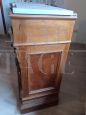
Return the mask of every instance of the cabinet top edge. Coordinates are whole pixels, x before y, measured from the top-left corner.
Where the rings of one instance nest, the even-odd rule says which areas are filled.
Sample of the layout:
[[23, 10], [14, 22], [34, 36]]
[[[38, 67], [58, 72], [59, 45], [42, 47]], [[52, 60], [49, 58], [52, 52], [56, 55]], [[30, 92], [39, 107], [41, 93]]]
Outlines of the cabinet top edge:
[[9, 13], [9, 15], [11, 18], [15, 18], [16, 20], [16, 18], [29, 19], [67, 19], [76, 20], [77, 19], [77, 15], [67, 16], [61, 16], [57, 15], [59, 16], [53, 15], [54, 16], [50, 15], [25, 15], [17, 14]]

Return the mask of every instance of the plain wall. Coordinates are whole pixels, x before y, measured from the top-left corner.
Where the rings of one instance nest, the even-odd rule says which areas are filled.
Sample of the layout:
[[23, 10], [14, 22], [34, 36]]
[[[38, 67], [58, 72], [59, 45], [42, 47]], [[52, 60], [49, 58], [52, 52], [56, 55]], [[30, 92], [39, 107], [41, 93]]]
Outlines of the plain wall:
[[78, 32], [74, 33], [73, 40], [73, 42], [85, 43], [86, 45], [86, 0], [64, 0], [64, 8], [71, 9], [75, 11], [76, 13], [77, 11], [78, 17], [75, 27], [75, 31], [76, 31]]
[[5, 19], [6, 26], [7, 32], [8, 32], [10, 25], [10, 17], [8, 16], [9, 8], [9, 4], [11, 0], [2, 0], [3, 7]]

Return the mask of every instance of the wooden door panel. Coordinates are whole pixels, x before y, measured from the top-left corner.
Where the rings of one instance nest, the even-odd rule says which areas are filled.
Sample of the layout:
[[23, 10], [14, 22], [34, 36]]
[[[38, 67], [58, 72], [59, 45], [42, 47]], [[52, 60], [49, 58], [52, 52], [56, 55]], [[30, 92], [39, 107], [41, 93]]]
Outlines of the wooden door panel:
[[61, 52], [57, 53], [53, 53], [41, 54], [33, 54], [29, 55], [28, 60], [28, 75], [29, 79], [28, 77], [29, 83], [29, 93], [35, 91], [40, 92], [40, 90], [45, 91], [47, 87], [49, 91], [50, 88], [50, 90], [54, 88], [55, 84], [56, 76], [59, 68], [59, 64], [61, 57]]
[[[41, 93], [46, 91], [46, 93], [44, 93], [45, 96], [48, 91], [48, 95], [49, 94], [56, 92], [56, 90], [54, 86], [57, 83], [53, 82], [57, 79], [55, 79], [58, 73], [58, 71], [61, 55], [64, 50], [65, 46], [64, 44], [57, 44], [59, 45], [55, 44], [57, 45], [42, 45], [40, 48], [40, 45], [36, 46], [28, 46], [24, 47], [26, 46], [18, 47], [17, 50], [17, 54], [18, 60], [21, 70], [22, 87], [23, 90], [22, 91], [23, 97], [27, 96], [31, 94], [34, 95], [32, 94], [36, 94], [40, 92], [41, 92]], [[53, 73], [53, 74], [50, 73], [54, 72]], [[55, 69], [50, 69], [53, 68]], [[26, 74], [23, 73], [25, 72]], [[41, 71], [40, 69], [41, 67]], [[46, 73], [48, 74], [45, 74]]]

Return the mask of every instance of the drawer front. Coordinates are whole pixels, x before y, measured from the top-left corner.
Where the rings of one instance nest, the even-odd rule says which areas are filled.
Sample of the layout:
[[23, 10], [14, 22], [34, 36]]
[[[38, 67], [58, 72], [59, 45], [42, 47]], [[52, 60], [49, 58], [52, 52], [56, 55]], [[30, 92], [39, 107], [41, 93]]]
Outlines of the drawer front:
[[52, 42], [50, 43], [54, 42], [65, 41], [69, 41], [71, 38], [72, 33], [74, 24], [74, 21], [72, 20], [43, 20], [37, 19], [39, 20], [35, 19], [37, 20], [33, 19], [34, 20], [28, 19], [30, 20], [26, 19], [12, 19], [13, 32], [14, 36], [14, 43], [41, 43]]

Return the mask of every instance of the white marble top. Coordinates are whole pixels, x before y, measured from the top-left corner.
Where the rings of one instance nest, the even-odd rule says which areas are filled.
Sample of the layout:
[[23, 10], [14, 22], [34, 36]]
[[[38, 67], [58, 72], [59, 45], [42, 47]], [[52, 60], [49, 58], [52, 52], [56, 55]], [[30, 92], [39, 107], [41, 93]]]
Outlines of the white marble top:
[[31, 14], [35, 15], [33, 14], [44, 15], [74, 15], [74, 12], [72, 10], [62, 9], [64, 8], [55, 7], [47, 5], [41, 4], [28, 3], [24, 3], [20, 2], [22, 3], [16, 3], [16, 7], [13, 7], [13, 13], [20, 14]]

